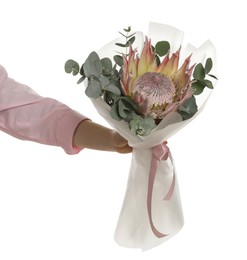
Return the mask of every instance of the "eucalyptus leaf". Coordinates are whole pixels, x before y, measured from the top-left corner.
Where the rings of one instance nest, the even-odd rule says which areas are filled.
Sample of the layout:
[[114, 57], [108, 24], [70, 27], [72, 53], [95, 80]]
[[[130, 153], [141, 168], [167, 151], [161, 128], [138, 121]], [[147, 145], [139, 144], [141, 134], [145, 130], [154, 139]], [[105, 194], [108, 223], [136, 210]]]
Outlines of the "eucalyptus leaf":
[[156, 126], [154, 119], [150, 117], [144, 118], [138, 115], [134, 115], [132, 120], [129, 122], [129, 126], [132, 134], [135, 135], [146, 136], [150, 134], [151, 132]]
[[208, 74], [211, 70], [213, 66], [213, 62], [211, 58], [209, 58], [206, 60], [205, 69], [205, 73]]
[[210, 80], [206, 80], [206, 78], [204, 81], [207, 87], [211, 89], [215, 88], [214, 87], [211, 81]]
[[123, 57], [119, 55], [115, 55], [113, 58], [117, 65], [119, 65], [121, 68], [123, 64]]
[[114, 71], [116, 70], [117, 66], [117, 64], [115, 63], [112, 69], [114, 75]]
[[131, 30], [131, 26], [129, 26], [123, 30], [126, 32], [130, 32]]
[[105, 76], [103, 76], [101, 75], [99, 79], [99, 80], [101, 83], [103, 87], [108, 85], [110, 82], [109, 78]]
[[160, 41], [156, 43], [155, 48], [157, 54], [162, 57], [162, 56], [166, 55], [169, 51], [170, 49], [170, 45], [168, 41]]
[[207, 75], [209, 76], [217, 80], [219, 79], [214, 75], [210, 74], [209, 74]]
[[203, 80], [205, 77], [205, 70], [202, 64], [200, 63], [198, 64], [197, 64], [195, 68], [193, 73], [193, 77], [198, 80]]
[[103, 87], [103, 90], [110, 92], [118, 96], [122, 95], [121, 94], [121, 92], [119, 88], [114, 84], [110, 82], [109, 84]]
[[134, 43], [135, 39], [135, 36], [131, 37], [126, 43], [126, 46], [129, 46]]
[[95, 76], [97, 78], [99, 78], [102, 74], [102, 67], [100, 59], [97, 53], [95, 52], [91, 52], [85, 62], [84, 67], [83, 65], [84, 72], [86, 77], [90, 77]]
[[126, 111], [128, 110], [122, 101], [123, 100], [119, 100], [118, 105], [118, 111], [121, 118], [125, 119], [127, 116], [125, 112]]
[[157, 66], [159, 66], [161, 62], [160, 59], [161, 58], [157, 55], [156, 54], [155, 58]]
[[118, 108], [118, 105], [116, 103], [112, 105], [110, 113], [111, 117], [115, 120], [120, 121], [123, 119], [119, 116]]
[[125, 102], [125, 100], [123, 99], [119, 99], [117, 103], [118, 105], [118, 110], [119, 114], [124, 121], [128, 122], [132, 120], [134, 113], [133, 109], [130, 105], [129, 107], [129, 103]]
[[82, 83], [85, 79], [87, 77], [83, 76], [77, 81], [77, 85], [78, 84]]
[[179, 112], [182, 116], [184, 120], [186, 120], [192, 117], [198, 110], [197, 103], [196, 105], [196, 100], [194, 96], [192, 96], [188, 99], [187, 99], [183, 105], [179, 106]]
[[112, 109], [110, 113], [112, 117], [113, 118], [118, 120], [122, 119], [127, 122], [131, 121], [136, 110], [136, 105], [129, 97], [125, 96], [120, 96], [120, 97], [116, 95], [115, 96], [111, 93], [110, 92], [110, 96], [104, 96], [113, 104], [109, 104], [112, 106]]
[[116, 80], [118, 80], [120, 76], [119, 76], [121, 73], [122, 69], [119, 70], [119, 72], [116, 68], [114, 71], [113, 69], [113, 74], [111, 75], [115, 77], [112, 77]]
[[102, 59], [101, 60], [102, 70], [104, 75], [109, 75], [111, 73], [112, 69], [112, 61], [108, 58], [104, 58]]
[[198, 95], [202, 93], [205, 87], [205, 86], [206, 85], [201, 83], [197, 81], [192, 84], [192, 88], [195, 89], [194, 95]]
[[83, 64], [80, 69], [80, 75], [85, 76], [84, 69], [83, 68], [84, 64]]
[[125, 116], [124, 121], [128, 122], [128, 123], [132, 120], [133, 116], [133, 112], [129, 110], [125, 110], [124, 113], [125, 111]]
[[101, 83], [97, 80], [93, 79], [89, 79], [87, 87], [85, 91], [85, 92], [88, 97], [97, 99], [98, 98], [102, 95], [102, 88]]
[[137, 106], [136, 104], [130, 97], [126, 96], [122, 96], [118, 99], [120, 100], [120, 98], [125, 105], [127, 107], [131, 110], [133, 111], [137, 110]]
[[197, 80], [197, 82], [204, 86], [209, 88], [212, 89], [214, 88], [212, 82], [209, 80], [205, 79], [203, 80]]
[[127, 44], [117, 43], [114, 44], [120, 47], [128, 47]]
[[67, 61], [66, 61], [65, 65], [64, 69], [65, 67], [65, 72], [68, 73], [72, 73], [73, 76], [75, 76], [79, 73], [80, 69], [80, 68], [79, 64], [75, 61], [71, 59]]

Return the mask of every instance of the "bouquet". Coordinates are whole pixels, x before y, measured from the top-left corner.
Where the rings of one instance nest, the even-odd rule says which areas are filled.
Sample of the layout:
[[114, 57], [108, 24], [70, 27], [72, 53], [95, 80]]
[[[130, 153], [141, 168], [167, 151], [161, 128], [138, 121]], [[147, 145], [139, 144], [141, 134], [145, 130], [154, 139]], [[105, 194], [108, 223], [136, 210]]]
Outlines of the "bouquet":
[[98, 51], [90, 53], [84, 63], [80, 66], [78, 62], [70, 59], [65, 64], [65, 71], [74, 75], [81, 75], [77, 83], [85, 82], [85, 93], [90, 98], [100, 115], [104, 117], [109, 124], [125, 138], [133, 148], [132, 160], [126, 192], [115, 233], [115, 239], [120, 245], [128, 247], [137, 247], [146, 250], [158, 245], [171, 237], [179, 231], [184, 223], [175, 167], [173, 158], [167, 144], [168, 139], [198, 115], [204, 107], [217, 79], [214, 75], [215, 51], [214, 47], [210, 41], [206, 42], [198, 49], [189, 44], [184, 49], [181, 44], [183, 32], [171, 26], [150, 22], [148, 35], [144, 37], [142, 32], [131, 33], [131, 26], [120, 32], [121, 37], [111, 42]]

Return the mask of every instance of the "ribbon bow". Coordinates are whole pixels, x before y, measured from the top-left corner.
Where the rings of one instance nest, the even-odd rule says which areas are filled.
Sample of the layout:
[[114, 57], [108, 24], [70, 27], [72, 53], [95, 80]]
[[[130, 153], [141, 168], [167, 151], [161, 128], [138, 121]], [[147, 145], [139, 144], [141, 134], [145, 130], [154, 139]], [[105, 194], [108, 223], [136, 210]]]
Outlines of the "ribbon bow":
[[[168, 234], [164, 234], [158, 231], [154, 225], [153, 223], [152, 216], [152, 198], [153, 188], [156, 172], [160, 161], [163, 160], [167, 160], [170, 154], [170, 152], [166, 141], [163, 143], [153, 147], [152, 150], [152, 156], [150, 170], [149, 174], [148, 187], [147, 201], [148, 215], [151, 228], [153, 232], [158, 238], [162, 238], [163, 237], [168, 236]], [[171, 197], [173, 193], [175, 185], [175, 174], [173, 174], [173, 179], [170, 187], [165, 197], [164, 196], [164, 200], [170, 200]]]

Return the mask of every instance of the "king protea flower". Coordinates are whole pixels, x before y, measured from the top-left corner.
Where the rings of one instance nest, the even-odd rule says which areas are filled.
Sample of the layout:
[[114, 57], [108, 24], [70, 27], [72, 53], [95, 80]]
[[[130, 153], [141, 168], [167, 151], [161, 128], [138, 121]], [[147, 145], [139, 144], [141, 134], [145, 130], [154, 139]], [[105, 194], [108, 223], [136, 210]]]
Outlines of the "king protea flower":
[[123, 54], [123, 64], [121, 78], [121, 85], [124, 95], [129, 96], [137, 105], [140, 114], [146, 116], [150, 116], [155, 119], [161, 119], [170, 112], [177, 110], [179, 106], [192, 96], [194, 91], [191, 87], [191, 76], [194, 66], [190, 67], [189, 68], [190, 56], [186, 59], [180, 68], [178, 68], [180, 52], [181, 48], [176, 52], [171, 55], [170, 59], [168, 53], [161, 63], [157, 65], [155, 54], [152, 49], [151, 40], [146, 37], [140, 58], [130, 45], [128, 56]]

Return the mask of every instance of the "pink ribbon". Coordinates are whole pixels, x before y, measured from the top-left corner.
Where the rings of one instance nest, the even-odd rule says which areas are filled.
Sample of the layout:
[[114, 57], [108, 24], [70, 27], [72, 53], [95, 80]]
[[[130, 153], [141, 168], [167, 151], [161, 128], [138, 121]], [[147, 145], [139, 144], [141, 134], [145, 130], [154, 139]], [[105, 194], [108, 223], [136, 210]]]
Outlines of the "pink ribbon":
[[[153, 232], [156, 237], [161, 238], [167, 236], [168, 236], [168, 234], [164, 234], [158, 231], [154, 225], [153, 223], [152, 216], [152, 198], [153, 188], [156, 172], [160, 161], [163, 160], [167, 160], [170, 154], [170, 153], [166, 140], [165, 142], [152, 148], [152, 155], [148, 184], [148, 189], [147, 202], [148, 214], [150, 225]], [[170, 200], [171, 197], [173, 193], [175, 185], [175, 174], [173, 174], [173, 179], [170, 187], [165, 197], [164, 196], [164, 200]]]

